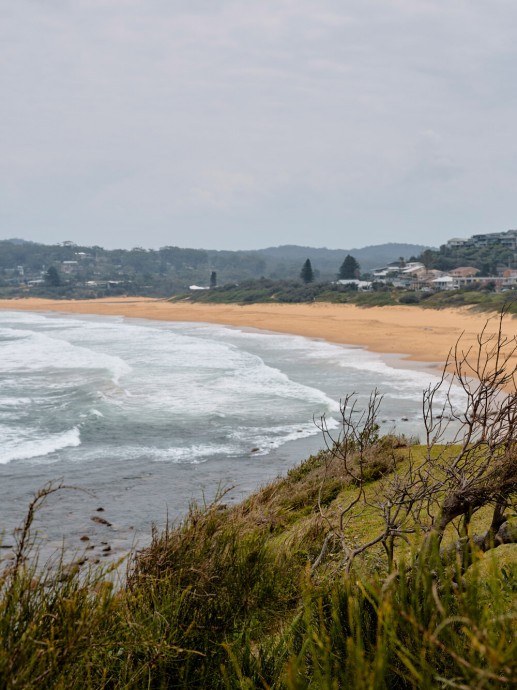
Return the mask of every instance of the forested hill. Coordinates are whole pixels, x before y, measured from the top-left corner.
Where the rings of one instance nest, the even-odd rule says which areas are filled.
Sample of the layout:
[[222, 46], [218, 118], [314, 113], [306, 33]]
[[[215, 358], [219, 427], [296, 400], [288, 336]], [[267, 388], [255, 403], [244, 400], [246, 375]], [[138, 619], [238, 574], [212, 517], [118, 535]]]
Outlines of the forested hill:
[[293, 264], [299, 269], [300, 264], [308, 257], [317, 268], [323, 278], [335, 274], [335, 265], [339, 266], [348, 254], [352, 255], [359, 263], [363, 272], [368, 272], [374, 269], [385, 265], [402, 257], [406, 260], [420, 255], [427, 247], [423, 245], [400, 243], [386, 243], [378, 245], [372, 245], [360, 248], [346, 249], [329, 249], [324, 247], [318, 248], [294, 245], [285, 245], [258, 250], [257, 253], [272, 261], [288, 265]]
[[317, 280], [334, 280], [345, 256], [352, 252], [364, 272], [402, 257], [406, 259], [421, 253], [425, 246], [393, 243], [352, 250], [331, 250], [324, 248], [288, 246], [249, 251], [225, 251], [194, 249], [166, 246], [157, 250], [141, 248], [108, 250], [98, 246], [79, 246], [69, 241], [56, 245], [47, 245], [16, 239], [0, 241], [0, 293], [4, 296], [13, 296], [28, 290], [32, 294], [46, 294], [50, 286], [56, 296], [91, 297], [102, 296], [104, 289], [111, 294], [144, 294], [166, 296], [184, 291], [191, 284], [207, 286], [213, 273], [218, 285], [262, 278], [277, 280], [299, 279], [301, 265], [309, 258]]

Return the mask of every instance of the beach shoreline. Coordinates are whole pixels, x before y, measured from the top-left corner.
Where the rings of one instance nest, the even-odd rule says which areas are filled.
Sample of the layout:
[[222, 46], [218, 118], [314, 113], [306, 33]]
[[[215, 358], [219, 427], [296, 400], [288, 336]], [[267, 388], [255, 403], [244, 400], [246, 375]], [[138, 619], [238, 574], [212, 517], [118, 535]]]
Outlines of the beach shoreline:
[[[66, 455], [75, 445], [58, 450], [53, 462], [10, 462], [0, 466], [4, 526], [11, 532], [22, 518], [15, 519], [17, 507], [25, 504], [38, 488], [58, 476], [69, 486], [87, 488], [86, 495], [67, 504], [60, 502], [45, 520], [45, 530], [49, 537], [49, 549], [57, 548], [64, 538], [61, 529], [62, 510], [73, 516], [67, 521], [66, 543], [75, 549], [83, 533], [98, 545], [109, 536], [89, 523], [98, 506], [106, 507], [106, 515], [116, 531], [109, 535], [112, 556], [117, 558], [150, 531], [165, 512], [174, 519], [182, 519], [191, 500], [211, 500], [222, 480], [235, 489], [230, 500], [238, 500], [252, 493], [260, 484], [286, 472], [323, 446], [320, 434], [298, 436], [275, 448], [271, 447], [270, 421], [264, 422], [264, 441], [250, 441], [237, 455], [215, 450], [210, 462], [164, 462], [178, 442], [169, 410], [166, 423], [156, 426], [157, 431], [142, 441], [142, 416], [134, 426], [128, 411], [105, 418], [87, 396], [80, 417], [74, 416], [64, 430], [85, 424], [84, 437], [77, 448], [85, 447], [85, 455]], [[404, 433], [409, 438], [419, 438], [420, 431], [414, 427], [412, 369], [429, 373], [428, 381], [443, 368], [443, 361], [463, 328], [466, 334], [465, 346], [474, 339], [487, 318], [456, 311], [434, 312], [411, 307], [389, 307], [362, 309], [348, 305], [317, 304], [277, 305], [203, 305], [134, 298], [89, 301], [13, 300], [0, 302], [10, 324], [8, 312], [30, 312], [45, 315], [89, 316], [97, 328], [97, 317], [117, 318], [104, 325], [116, 332], [119, 325], [126, 335], [124, 345], [137, 359], [129, 363], [136, 369], [148, 354], [153, 362], [153, 348], [148, 336], [132, 339], [130, 325], [141, 334], [147, 325], [150, 333], [162, 334], [163, 328], [156, 328], [156, 322], [216, 324], [247, 331], [291, 335], [353, 347], [344, 356], [352, 360], [355, 379], [349, 390], [366, 396], [384, 376], [394, 392], [386, 410], [379, 418], [384, 433]], [[293, 382], [320, 391], [337, 402], [351, 373], [342, 370], [336, 358], [328, 369], [318, 369], [319, 361], [311, 372], [305, 367], [294, 370]], [[164, 384], [166, 370], [174, 356], [171, 338], [171, 350], [164, 346], [153, 389], [164, 406], [161, 391], [174, 390], [174, 383]], [[233, 436], [223, 426], [230, 424], [224, 414], [213, 422], [221, 444]], [[396, 374], [369, 362], [378, 358], [365, 356], [364, 348], [376, 353]], [[184, 361], [195, 367], [195, 352], [187, 342]], [[406, 408], [393, 407], [399, 384], [403, 384], [400, 402]], [[288, 337], [279, 361], [290, 360]], [[138, 430], [139, 438], [127, 437], [125, 424]], [[238, 385], [236, 401], [251, 399]], [[118, 358], [113, 344], [102, 350], [104, 354]], [[319, 351], [319, 345], [304, 343], [302, 349]], [[86, 342], [76, 336], [74, 343], [82, 350]], [[187, 433], [183, 444], [188, 450], [193, 442]], [[262, 444], [267, 451], [263, 456], [253, 453]], [[295, 422], [296, 433], [303, 431], [303, 423]], [[35, 330], [47, 328], [36, 319]], [[124, 447], [122, 462], [117, 454], [119, 447]], [[252, 434], [259, 423], [253, 419]], [[224, 368], [228, 360], [219, 356]], [[50, 345], [56, 334], [51, 330]], [[81, 326], [88, 328], [88, 317]], [[120, 324], [117, 317], [129, 320]], [[296, 346], [291, 357], [296, 360]], [[310, 367], [314, 360], [305, 360]]]
[[[390, 306], [363, 308], [347, 304], [316, 303], [308, 304], [255, 304], [242, 306], [233, 304], [204, 304], [185, 302], [171, 302], [146, 298], [123, 298], [105, 298], [94, 300], [58, 300], [27, 298], [0, 301], [0, 309], [39, 312], [53, 312], [88, 315], [111, 316], [162, 321], [209, 323], [295, 335], [342, 344], [362, 347], [377, 353], [388, 355], [395, 366], [396, 359], [406, 365], [412, 363], [426, 363], [434, 368], [442, 368], [451, 349], [460, 338], [464, 350], [476, 344], [476, 338], [490, 317], [492, 321], [488, 331], [495, 332], [497, 328], [497, 315], [478, 314], [461, 309], [430, 310], [412, 306]], [[505, 334], [511, 337], [517, 336], [517, 321], [509, 318], [504, 323]]]

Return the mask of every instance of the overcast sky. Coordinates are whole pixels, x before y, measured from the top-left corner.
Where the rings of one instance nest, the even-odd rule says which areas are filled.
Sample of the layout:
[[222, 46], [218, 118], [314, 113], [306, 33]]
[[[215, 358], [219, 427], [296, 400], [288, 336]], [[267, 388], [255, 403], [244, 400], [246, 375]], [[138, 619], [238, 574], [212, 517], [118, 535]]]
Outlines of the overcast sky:
[[49, 244], [66, 240], [109, 247], [158, 247], [166, 245], [234, 249], [256, 248], [287, 243], [345, 248], [396, 241], [438, 245], [450, 238], [517, 227], [517, 6], [516, 0], [63, 0], [0, 0], [0, 238], [20, 237]]

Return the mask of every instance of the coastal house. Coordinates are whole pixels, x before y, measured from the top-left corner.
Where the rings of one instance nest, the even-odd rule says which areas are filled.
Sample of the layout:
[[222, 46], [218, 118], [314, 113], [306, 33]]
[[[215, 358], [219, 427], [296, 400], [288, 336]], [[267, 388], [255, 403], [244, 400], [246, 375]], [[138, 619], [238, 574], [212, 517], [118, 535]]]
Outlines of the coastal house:
[[424, 264], [420, 262], [407, 262], [403, 268], [401, 268], [401, 273], [406, 274], [414, 274], [423, 269], [425, 270]]
[[509, 231], [498, 233], [491, 233], [477, 234], [472, 236], [471, 240], [473, 247], [485, 247], [493, 245], [500, 245], [508, 248], [514, 250], [517, 248], [517, 230], [507, 230]]
[[501, 288], [504, 289], [513, 288], [517, 286], [517, 270], [513, 269], [507, 269], [502, 273], [501, 280]]
[[492, 276], [486, 276], [482, 277], [474, 275], [472, 276], [457, 276], [450, 274], [443, 275], [431, 281], [433, 288], [439, 290], [449, 290], [470, 287], [480, 289], [489, 285], [494, 285], [497, 290], [502, 289], [505, 285], [509, 286], [517, 283], [517, 276], [513, 276], [512, 278], [508, 278], [506, 284], [503, 278]]
[[459, 286], [457, 280], [453, 277], [449, 275], [443, 275], [437, 278], [436, 278], [431, 281], [431, 285], [435, 288], [441, 290], [448, 290], [457, 289]]
[[390, 263], [385, 266], [373, 270], [372, 275], [373, 279], [379, 281], [388, 281], [392, 282], [393, 279], [398, 276], [403, 276], [407, 277], [415, 273], [424, 268], [423, 264], [419, 262], [412, 262], [396, 261]]
[[469, 239], [459, 238], [453, 238], [447, 241], [446, 246], [451, 248], [468, 247], [474, 247], [478, 248], [499, 245], [512, 250], [517, 250], [517, 229], [510, 229], [506, 231], [494, 233], [480, 233], [473, 235]]
[[389, 270], [386, 268], [379, 268], [372, 271], [372, 275], [373, 279], [380, 282], [386, 280], [387, 278], [390, 274]]
[[467, 267], [458, 267], [450, 270], [448, 275], [458, 278], [463, 278], [472, 277], [480, 273], [480, 270], [474, 267], [465, 266]]
[[417, 288], [421, 286], [430, 286], [433, 280], [439, 278], [445, 274], [437, 269], [427, 269], [423, 268], [418, 271], [412, 274], [415, 286]]
[[446, 244], [447, 247], [454, 248], [468, 246], [470, 242], [470, 240], [469, 239], [461, 238], [453, 238], [449, 240], [448, 240]]
[[372, 289], [372, 281], [365, 281], [357, 279], [341, 279], [334, 282], [334, 284], [346, 286], [355, 286], [358, 291], [368, 291]]
[[61, 269], [63, 273], [67, 273], [68, 274], [73, 273], [78, 267], [78, 261], [76, 260], [71, 260], [69, 261], [62, 261], [61, 264]]

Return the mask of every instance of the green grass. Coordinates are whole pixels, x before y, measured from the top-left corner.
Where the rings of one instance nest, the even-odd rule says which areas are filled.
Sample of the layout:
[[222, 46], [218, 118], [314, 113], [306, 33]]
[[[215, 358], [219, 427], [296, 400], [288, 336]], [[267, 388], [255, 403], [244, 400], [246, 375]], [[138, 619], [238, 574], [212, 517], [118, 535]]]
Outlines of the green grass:
[[397, 304], [397, 299], [393, 295], [391, 290], [384, 289], [369, 293], [360, 293], [347, 287], [330, 283], [316, 283], [305, 284], [295, 281], [275, 281], [267, 279], [246, 281], [236, 284], [221, 286], [216, 289], [196, 292], [174, 296], [171, 301], [181, 301], [187, 299], [194, 302], [205, 303], [234, 304], [267, 303], [310, 303], [314, 302], [355, 303], [365, 306], [379, 306], [387, 304]]
[[279, 303], [300, 303], [323, 302], [342, 304], [355, 304], [362, 307], [387, 306], [400, 304], [410, 306], [418, 306], [436, 309], [466, 307], [476, 311], [499, 311], [506, 306], [510, 314], [517, 314], [517, 302], [514, 291], [499, 293], [483, 290], [479, 291], [466, 289], [425, 293], [380, 286], [376, 289], [368, 292], [358, 292], [347, 287], [329, 283], [312, 283], [307, 285], [294, 281], [277, 281], [263, 279], [259, 280], [246, 281], [238, 285], [221, 286], [215, 290], [210, 290], [174, 296], [171, 301], [181, 301], [187, 299], [194, 302], [226, 304]]
[[[30, 520], [18, 540], [20, 557], [0, 576], [0, 688], [86, 688], [262, 688], [298, 690], [313, 688], [395, 689], [404, 688], [516, 688], [517, 646], [515, 639], [517, 577], [515, 549], [499, 547], [470, 568], [465, 577], [455, 565], [444, 566], [435, 549], [417, 558], [418, 537], [397, 551], [398, 569], [388, 577], [374, 552], [364, 556], [347, 576], [340, 567], [343, 552], [334, 540], [318, 568], [310, 573], [332, 521], [355, 490], [352, 479], [340, 463], [323, 451], [230, 509], [220, 501], [206, 508], [192, 507], [182, 524], [155, 534], [149, 548], [131, 558], [125, 580], [113, 587], [114, 572], [68, 568], [64, 561], [48, 567], [37, 563], [30, 539]], [[378, 469], [384, 453], [390, 452], [381, 474], [395, 461], [402, 472], [411, 452], [416, 459], [424, 449], [400, 447], [382, 438], [371, 459]], [[346, 538], [363, 539], [378, 527], [379, 515], [367, 511], [347, 527]], [[382, 489], [382, 479], [370, 479], [366, 495], [372, 498]], [[486, 516], [477, 516], [481, 528]]]

